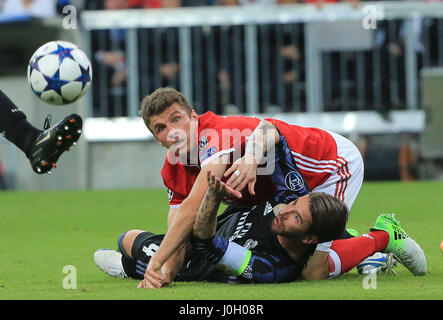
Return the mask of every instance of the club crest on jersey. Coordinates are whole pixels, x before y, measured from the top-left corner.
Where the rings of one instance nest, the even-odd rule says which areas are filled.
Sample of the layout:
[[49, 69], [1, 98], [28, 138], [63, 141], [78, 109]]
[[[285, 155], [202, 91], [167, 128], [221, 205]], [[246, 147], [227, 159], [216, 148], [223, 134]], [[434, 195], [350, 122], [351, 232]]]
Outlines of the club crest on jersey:
[[293, 190], [291, 191], [299, 192], [303, 190], [305, 188], [303, 180], [300, 174], [296, 171], [290, 171], [285, 177], [285, 183], [288, 189]]
[[243, 245], [243, 247], [247, 248], [248, 249], [252, 249], [258, 245], [258, 241], [252, 239], [248, 239], [248, 241], [247, 239]]
[[206, 147], [208, 143], [208, 138], [205, 136], [201, 136], [199, 139], [199, 150], [200, 152], [204, 150]]

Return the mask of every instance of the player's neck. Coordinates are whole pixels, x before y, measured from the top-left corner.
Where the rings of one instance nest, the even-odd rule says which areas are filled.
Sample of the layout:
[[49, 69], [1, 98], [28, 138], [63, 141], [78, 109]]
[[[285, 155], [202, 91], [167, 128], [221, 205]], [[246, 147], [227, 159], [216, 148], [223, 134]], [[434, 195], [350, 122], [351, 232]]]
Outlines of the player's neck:
[[303, 257], [305, 253], [309, 246], [309, 245], [306, 244], [299, 240], [295, 240], [285, 237], [286, 236], [277, 235], [277, 238], [280, 244], [286, 252], [291, 258], [292, 260], [296, 261]]

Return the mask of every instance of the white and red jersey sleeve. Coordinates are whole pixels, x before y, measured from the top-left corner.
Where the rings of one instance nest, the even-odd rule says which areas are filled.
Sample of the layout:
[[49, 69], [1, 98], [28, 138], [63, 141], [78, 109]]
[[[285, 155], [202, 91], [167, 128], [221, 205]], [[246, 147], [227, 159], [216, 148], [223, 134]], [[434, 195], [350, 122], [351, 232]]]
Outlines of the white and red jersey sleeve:
[[291, 151], [293, 157], [300, 172], [311, 190], [325, 181], [335, 172], [341, 164], [337, 162], [337, 145], [333, 137], [326, 131], [316, 128], [308, 128], [290, 124], [276, 119], [265, 119], [274, 124], [278, 130], [280, 134], [284, 136]]

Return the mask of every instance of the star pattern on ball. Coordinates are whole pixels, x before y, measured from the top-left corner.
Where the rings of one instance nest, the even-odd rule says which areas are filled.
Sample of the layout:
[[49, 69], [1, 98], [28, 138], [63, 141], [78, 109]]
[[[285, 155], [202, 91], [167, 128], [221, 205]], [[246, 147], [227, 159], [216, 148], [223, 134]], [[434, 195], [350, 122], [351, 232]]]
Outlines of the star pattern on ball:
[[90, 69], [89, 65], [87, 69], [83, 68], [79, 63], [78, 65], [81, 71], [81, 75], [74, 81], [78, 81], [82, 83], [82, 88], [83, 90], [87, 83], [91, 81], [90, 73]]
[[57, 93], [61, 95], [61, 87], [66, 84], [70, 82], [71, 81], [61, 80], [59, 77], [59, 70], [57, 70], [55, 74], [51, 77], [47, 76], [43, 74], [44, 77], [47, 82], [47, 86], [45, 87], [44, 91], [53, 90], [57, 92]]
[[59, 63], [61, 64], [64, 58], [70, 58], [73, 60], [75, 60], [73, 56], [71, 55], [71, 51], [75, 49], [73, 48], [66, 48], [62, 46], [59, 44], [57, 44], [57, 49], [51, 52], [51, 54], [53, 54], [58, 55], [59, 59]]
[[[46, 87], [43, 90], [43, 91], [38, 94], [39, 96], [44, 92], [51, 90], [53, 90], [62, 97], [61, 88], [61, 87], [66, 84], [70, 82], [69, 81], [61, 80], [59, 77], [59, 70], [57, 70], [55, 74], [53, 76], [49, 76], [45, 75], [42, 71], [41, 73], [47, 83]], [[44, 56], [37, 56], [39, 57], [35, 57], [31, 63], [31, 68], [40, 71], [40, 69], [38, 65], [38, 61]]]
[[30, 65], [31, 69], [34, 69], [39, 70], [38, 62], [40, 58], [44, 57], [43, 56], [40, 56], [33, 58], [31, 62], [30, 61]]

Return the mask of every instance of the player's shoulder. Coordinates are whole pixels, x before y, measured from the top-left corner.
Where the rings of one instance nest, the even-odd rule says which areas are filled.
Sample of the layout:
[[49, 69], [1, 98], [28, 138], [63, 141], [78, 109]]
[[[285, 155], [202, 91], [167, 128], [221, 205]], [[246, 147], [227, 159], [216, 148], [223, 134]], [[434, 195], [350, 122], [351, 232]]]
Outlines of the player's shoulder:
[[270, 118], [266, 118], [266, 120], [272, 123], [278, 130], [282, 134], [283, 134], [288, 141], [289, 144], [293, 143], [297, 143], [303, 145], [307, 143], [318, 143], [322, 145], [327, 144], [335, 144], [334, 140], [330, 132], [319, 128], [313, 127], [308, 127], [302, 126], [295, 124], [286, 122], [282, 120]]
[[221, 118], [223, 118], [222, 117], [210, 111], [205, 112], [205, 113], [198, 116], [199, 125], [200, 127], [202, 126], [206, 127], [218, 122], [216, 121]]
[[260, 119], [253, 117], [238, 115], [218, 115], [210, 111], [209, 111], [199, 116], [199, 124], [200, 130], [208, 129], [212, 129], [216, 130], [219, 129], [238, 128], [240, 129], [244, 127], [248, 127], [255, 128], [260, 121]]

